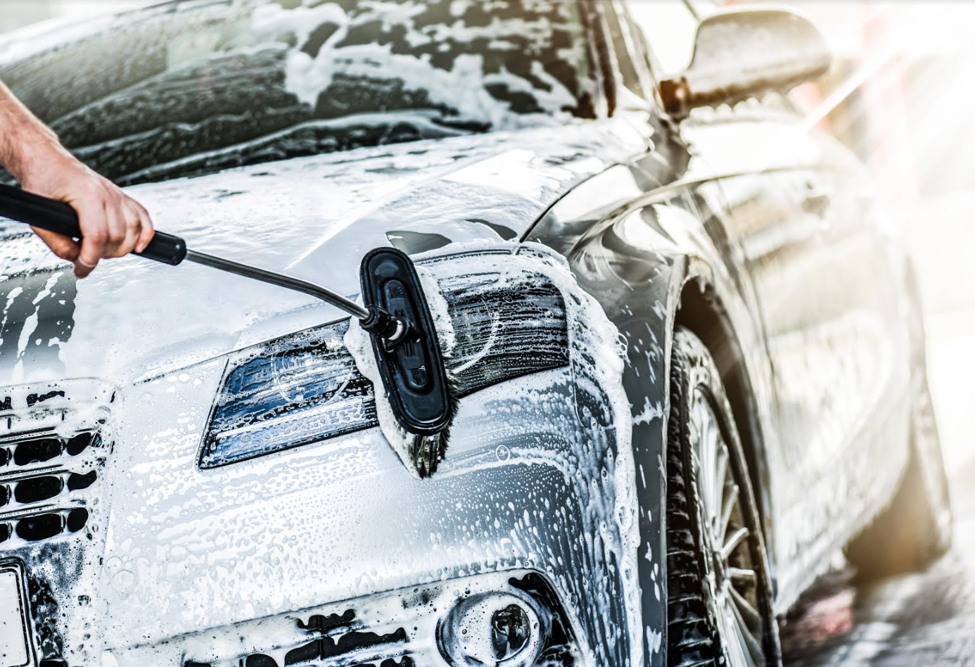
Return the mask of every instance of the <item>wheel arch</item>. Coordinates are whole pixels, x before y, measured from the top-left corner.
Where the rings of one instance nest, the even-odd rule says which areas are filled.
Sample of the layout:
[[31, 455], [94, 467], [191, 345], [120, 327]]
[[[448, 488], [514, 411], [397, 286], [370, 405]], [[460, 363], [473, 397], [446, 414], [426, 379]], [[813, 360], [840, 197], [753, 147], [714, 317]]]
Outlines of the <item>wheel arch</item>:
[[771, 478], [766, 437], [760, 418], [753, 378], [746, 362], [746, 356], [736, 328], [713, 283], [704, 275], [688, 274], [683, 281], [672, 323], [671, 337], [678, 326], [686, 328], [700, 338], [716, 363], [729, 400], [744, 451], [751, 481], [756, 497], [761, 522], [774, 577], [774, 538], [771, 493]]

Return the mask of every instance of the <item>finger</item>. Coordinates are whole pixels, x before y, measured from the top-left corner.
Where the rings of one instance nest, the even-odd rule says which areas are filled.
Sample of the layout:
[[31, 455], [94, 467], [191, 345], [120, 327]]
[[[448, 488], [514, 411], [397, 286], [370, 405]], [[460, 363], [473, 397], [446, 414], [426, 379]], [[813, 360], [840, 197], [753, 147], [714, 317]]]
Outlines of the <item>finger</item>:
[[135, 248], [136, 252], [142, 253], [151, 241], [155, 233], [154, 226], [150, 216], [146, 209], [137, 202], [131, 200], [134, 205], [138, 210], [142, 227], [141, 234]]
[[105, 202], [105, 209], [108, 228], [108, 239], [104, 253], [102, 258], [118, 257], [124, 255], [120, 250], [125, 242], [127, 233], [126, 214], [119, 200], [110, 195]]
[[59, 258], [72, 262], [76, 261], [80, 253], [80, 245], [72, 239], [52, 232], [34, 227], [31, 228], [38, 236], [50, 249]]
[[100, 259], [104, 256], [108, 239], [108, 226], [105, 208], [101, 200], [85, 199], [74, 203], [79, 219], [82, 235], [81, 251], [76, 262], [76, 275], [80, 278], [86, 277], [97, 265]]
[[125, 227], [125, 235], [124, 239], [113, 254], [113, 257], [120, 257], [128, 254], [134, 250], [141, 236], [142, 224], [138, 211], [132, 206], [130, 202], [125, 201], [121, 207], [121, 215], [123, 216]]
[[97, 264], [93, 265], [88, 265], [85, 261], [81, 259], [81, 255], [79, 253], [79, 257], [75, 262], [74, 272], [77, 279], [84, 279], [96, 268]]

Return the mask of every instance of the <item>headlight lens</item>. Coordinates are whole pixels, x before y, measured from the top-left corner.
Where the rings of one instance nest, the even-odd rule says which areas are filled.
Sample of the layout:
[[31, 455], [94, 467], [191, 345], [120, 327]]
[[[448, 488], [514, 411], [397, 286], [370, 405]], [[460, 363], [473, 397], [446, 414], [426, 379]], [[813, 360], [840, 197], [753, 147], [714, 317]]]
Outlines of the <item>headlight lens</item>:
[[18, 561], [0, 561], [0, 667], [26, 667], [34, 664], [27, 613], [26, 598], [23, 570]]
[[[378, 425], [372, 385], [358, 370], [342, 339], [348, 327], [347, 321], [312, 329], [240, 351], [231, 358], [209, 422], [200, 461], [201, 468], [212, 468]], [[564, 301], [558, 288], [541, 274], [527, 273], [504, 275], [494, 272], [465, 273], [454, 266], [450, 276], [439, 280], [454, 329], [454, 346], [447, 361], [461, 397], [503, 381], [568, 364], [568, 335]]]

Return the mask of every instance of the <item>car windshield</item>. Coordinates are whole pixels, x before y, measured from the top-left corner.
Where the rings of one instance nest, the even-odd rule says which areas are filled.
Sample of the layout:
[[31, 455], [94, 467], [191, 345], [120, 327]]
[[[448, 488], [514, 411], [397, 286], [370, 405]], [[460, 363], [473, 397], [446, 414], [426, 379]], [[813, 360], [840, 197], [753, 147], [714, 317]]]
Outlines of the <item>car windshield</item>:
[[251, 0], [172, 4], [119, 16], [89, 35], [0, 64], [0, 77], [58, 133], [64, 143], [94, 169], [125, 185], [202, 174], [242, 165], [390, 143], [565, 122], [594, 116], [593, 91], [583, 19], [576, 0]]

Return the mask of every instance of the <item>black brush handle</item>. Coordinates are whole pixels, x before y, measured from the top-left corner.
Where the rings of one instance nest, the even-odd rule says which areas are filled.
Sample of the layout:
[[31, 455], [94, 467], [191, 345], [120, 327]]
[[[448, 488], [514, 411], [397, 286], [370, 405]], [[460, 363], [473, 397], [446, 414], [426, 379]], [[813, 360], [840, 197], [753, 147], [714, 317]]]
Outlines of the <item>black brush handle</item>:
[[[71, 206], [65, 203], [26, 192], [18, 188], [0, 184], [0, 216], [24, 223], [81, 241], [81, 231], [77, 214]], [[181, 263], [186, 256], [187, 250], [184, 240], [176, 236], [157, 231], [148, 245], [141, 253], [134, 253], [142, 257], [174, 266]]]

